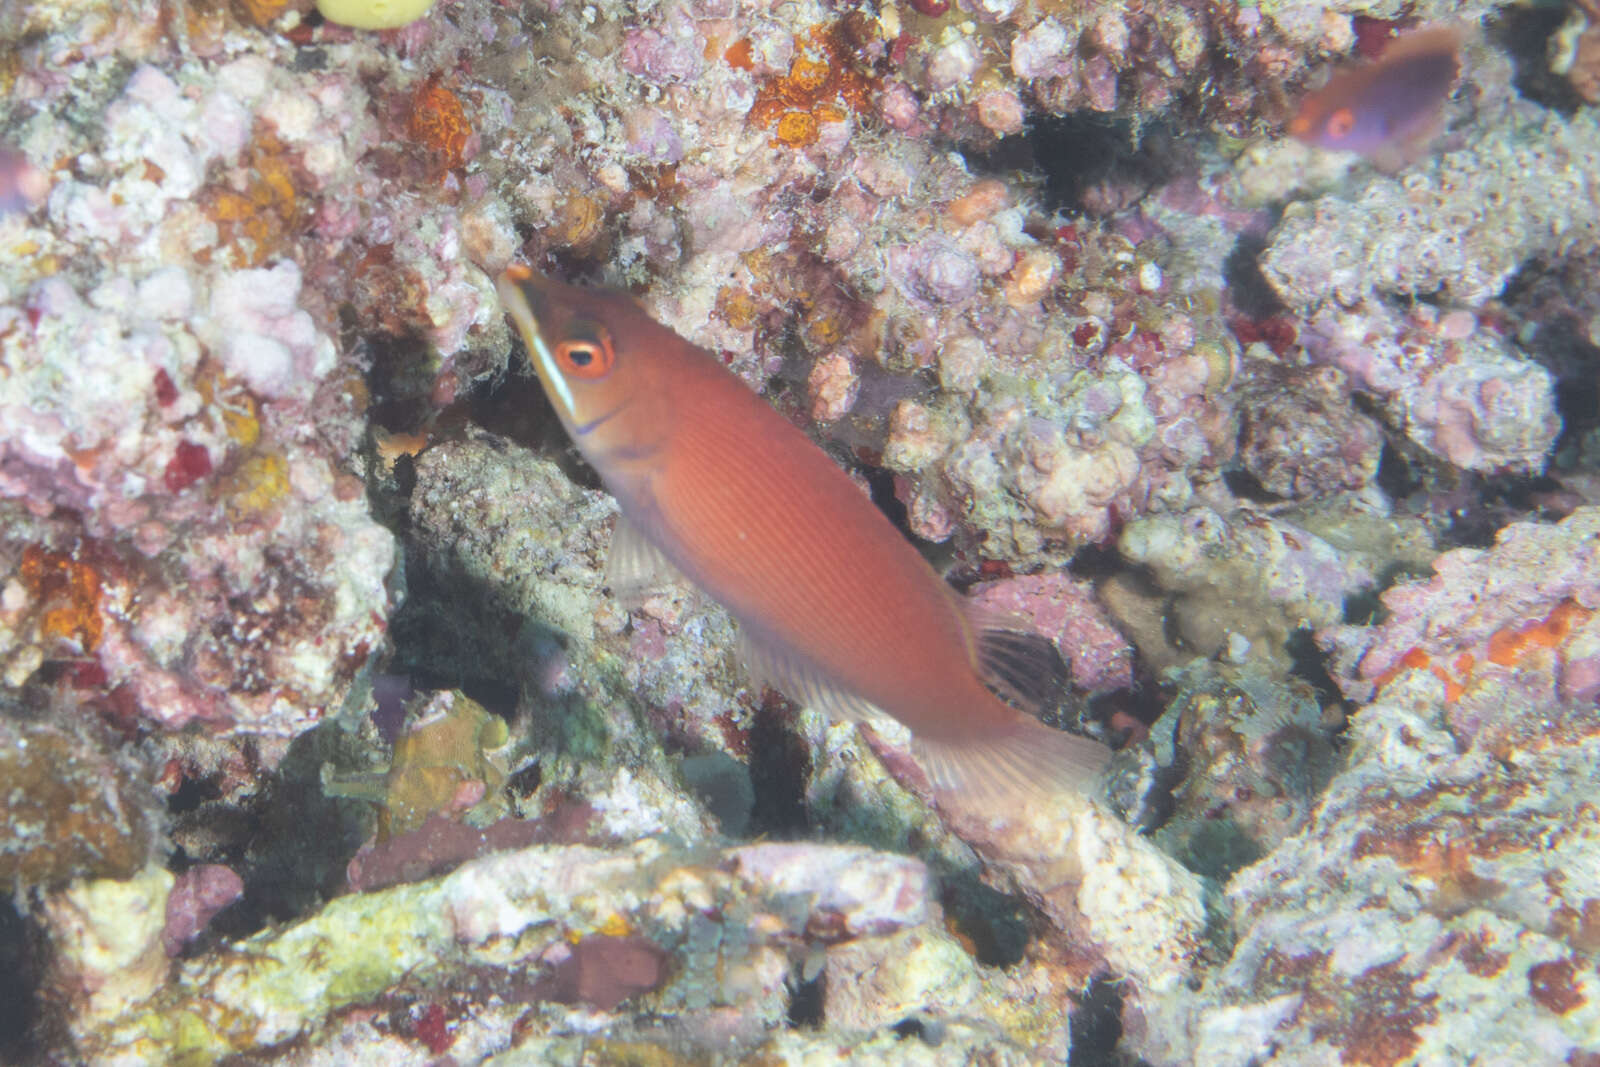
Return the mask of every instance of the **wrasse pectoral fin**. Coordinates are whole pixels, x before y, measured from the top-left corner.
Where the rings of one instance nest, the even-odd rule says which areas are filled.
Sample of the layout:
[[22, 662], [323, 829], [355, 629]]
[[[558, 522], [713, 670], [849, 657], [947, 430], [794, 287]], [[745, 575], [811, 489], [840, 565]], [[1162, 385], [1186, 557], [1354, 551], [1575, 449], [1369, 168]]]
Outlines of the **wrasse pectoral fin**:
[[1089, 739], [1055, 730], [1018, 712], [1015, 720], [996, 734], [977, 741], [968, 738], [947, 742], [913, 734], [912, 752], [938, 792], [958, 794], [961, 798], [998, 809], [1021, 802], [1045, 801], [1062, 790], [1089, 794], [1109, 754], [1104, 746]]
[[819, 712], [836, 721], [872, 723], [894, 718], [873, 704], [842, 689], [829, 681], [811, 665], [792, 653], [755, 639], [747, 629], [740, 628], [740, 656], [752, 681], [757, 685], [766, 684], [802, 706]]
[[976, 641], [978, 669], [984, 680], [1004, 696], [1037, 714], [1050, 709], [1065, 691], [1070, 681], [1070, 672], [1053, 642], [1038, 633], [1007, 627], [993, 627], [979, 631]]
[[640, 606], [648, 597], [684, 580], [682, 575], [650, 540], [623, 516], [618, 514], [613, 529], [612, 542], [606, 564], [605, 583], [621, 605], [630, 609]]

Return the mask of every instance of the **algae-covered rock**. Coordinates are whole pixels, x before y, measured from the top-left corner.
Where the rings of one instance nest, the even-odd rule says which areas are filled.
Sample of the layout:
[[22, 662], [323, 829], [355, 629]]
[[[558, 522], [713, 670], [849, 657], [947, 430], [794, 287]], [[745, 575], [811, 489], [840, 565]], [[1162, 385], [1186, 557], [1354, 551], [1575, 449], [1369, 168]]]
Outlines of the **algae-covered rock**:
[[0, 886], [54, 885], [76, 878], [126, 878], [140, 870], [149, 858], [155, 833], [154, 795], [131, 761], [112, 752], [88, 729], [63, 716], [55, 722], [26, 722], [0, 714]]

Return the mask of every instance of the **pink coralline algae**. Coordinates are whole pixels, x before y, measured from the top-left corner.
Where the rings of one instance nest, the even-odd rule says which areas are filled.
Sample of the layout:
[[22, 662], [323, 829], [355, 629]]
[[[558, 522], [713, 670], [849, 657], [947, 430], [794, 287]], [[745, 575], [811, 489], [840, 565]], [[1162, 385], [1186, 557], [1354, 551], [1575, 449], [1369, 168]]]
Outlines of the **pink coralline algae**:
[[1352, 312], [1328, 304], [1313, 315], [1303, 337], [1310, 359], [1337, 367], [1382, 400], [1394, 420], [1418, 445], [1467, 470], [1540, 470], [1562, 424], [1555, 411], [1554, 382], [1546, 368], [1519, 355], [1505, 339], [1483, 327], [1464, 335], [1423, 310], [1409, 316], [1368, 303]]
[[167, 917], [162, 939], [167, 955], [176, 956], [191, 942], [201, 934], [216, 914], [239, 899], [244, 893], [244, 882], [231, 868], [217, 864], [204, 864], [191, 869], [179, 876], [167, 898]]
[[915, 245], [891, 250], [888, 257], [891, 270], [907, 296], [916, 300], [938, 305], [959, 304], [976, 295], [979, 278], [978, 268], [972, 257], [953, 242], [939, 237], [930, 237]]
[[551, 968], [535, 984], [535, 996], [565, 1004], [585, 1004], [606, 1012], [615, 1010], [624, 1000], [657, 989], [667, 977], [668, 954], [646, 938], [598, 935], [583, 938], [570, 946], [560, 946], [548, 956]]

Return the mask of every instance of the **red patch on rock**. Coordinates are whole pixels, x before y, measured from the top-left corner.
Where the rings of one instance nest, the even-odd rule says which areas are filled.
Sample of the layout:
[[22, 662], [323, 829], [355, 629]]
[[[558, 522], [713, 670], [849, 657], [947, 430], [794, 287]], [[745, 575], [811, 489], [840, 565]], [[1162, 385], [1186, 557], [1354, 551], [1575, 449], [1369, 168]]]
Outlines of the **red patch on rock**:
[[164, 483], [169, 492], [176, 493], [180, 492], [211, 473], [212, 465], [209, 453], [203, 445], [185, 441], [178, 445], [173, 457], [166, 466], [163, 478]]

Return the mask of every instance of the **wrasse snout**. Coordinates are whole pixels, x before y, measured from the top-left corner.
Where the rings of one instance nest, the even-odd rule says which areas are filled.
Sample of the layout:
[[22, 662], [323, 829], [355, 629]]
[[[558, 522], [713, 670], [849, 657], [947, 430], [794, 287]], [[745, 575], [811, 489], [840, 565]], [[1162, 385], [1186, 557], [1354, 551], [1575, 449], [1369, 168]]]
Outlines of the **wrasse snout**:
[[991, 686], [1027, 707], [1040, 704], [1056, 656], [1045, 640], [1002, 626], [985, 626], [831, 459], [712, 356], [651, 319], [625, 295], [576, 288], [513, 265], [499, 279], [500, 298], [528, 348], [530, 360], [569, 435], [618, 501], [622, 516], [614, 536], [610, 576], [614, 590], [651, 586], [654, 573], [678, 571], [722, 604], [740, 624], [747, 661], [786, 695], [835, 717], [869, 721], [888, 715], [910, 728], [916, 755], [936, 787], [1014, 799], [1058, 788], [1082, 788], [1103, 763], [1104, 749], [1092, 741], [1050, 729], [998, 697]]

